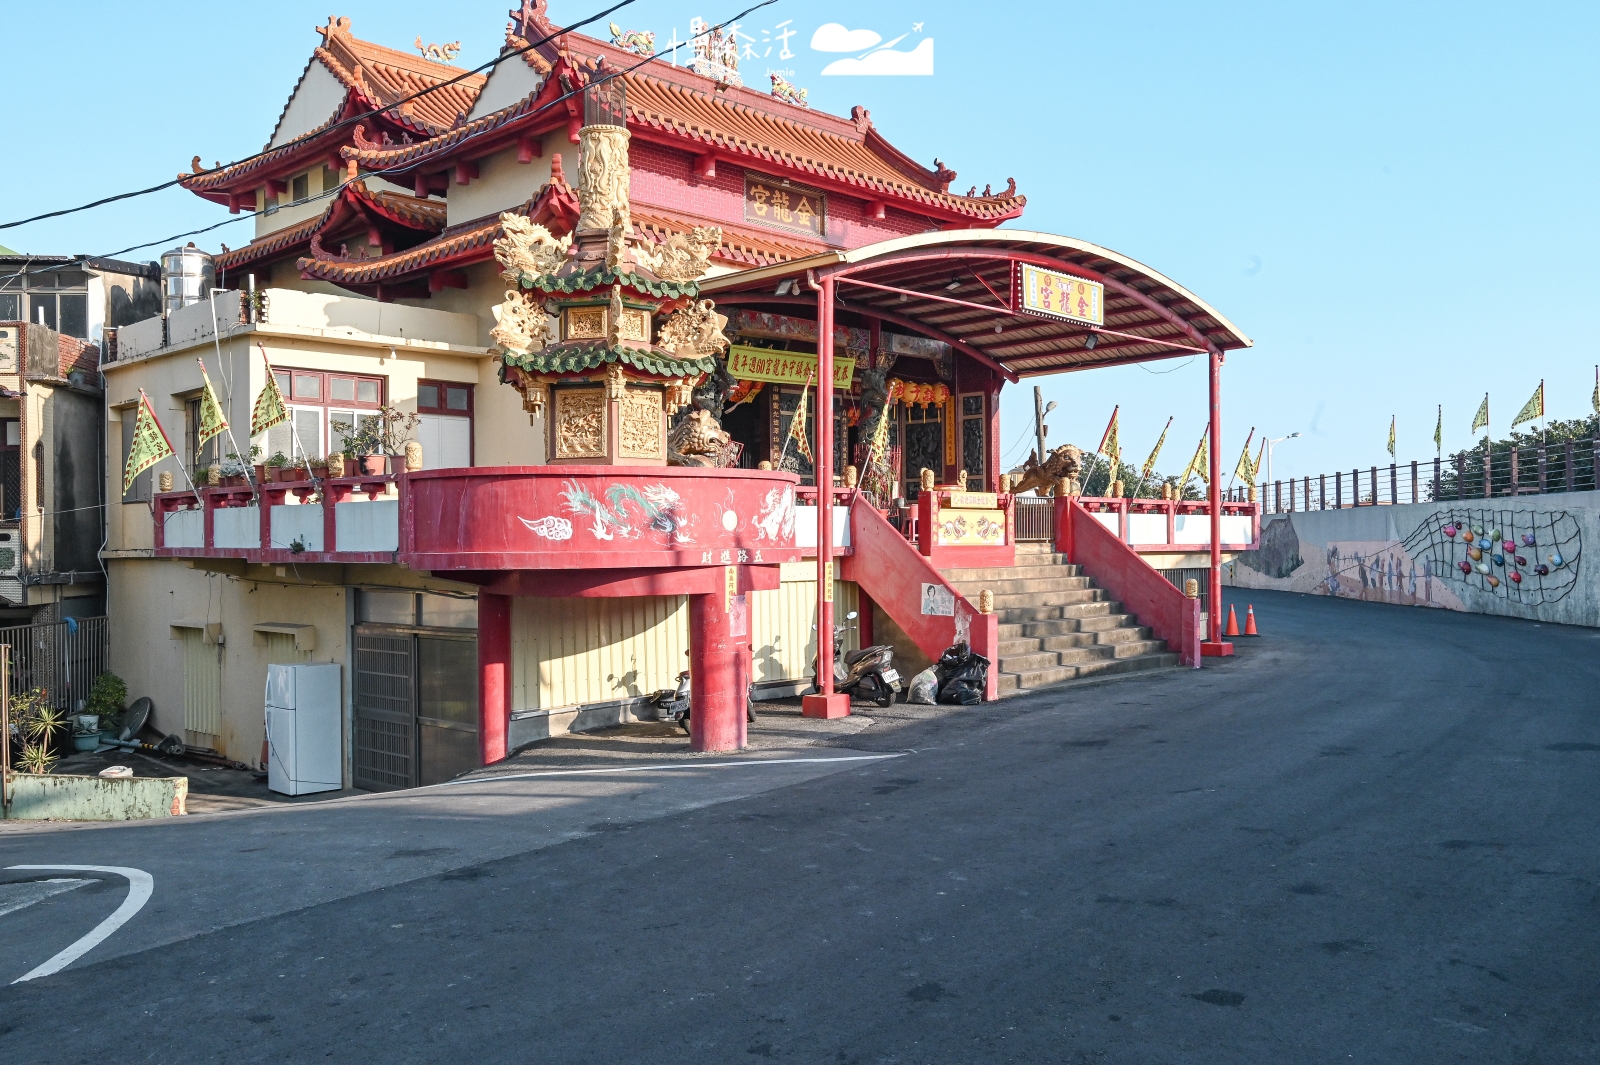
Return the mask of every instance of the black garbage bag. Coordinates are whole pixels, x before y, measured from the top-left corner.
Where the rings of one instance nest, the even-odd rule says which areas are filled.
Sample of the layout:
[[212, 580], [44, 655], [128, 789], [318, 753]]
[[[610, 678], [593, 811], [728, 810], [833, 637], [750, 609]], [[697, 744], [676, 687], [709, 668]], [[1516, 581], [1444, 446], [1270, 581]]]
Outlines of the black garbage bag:
[[984, 699], [989, 662], [985, 657], [973, 653], [967, 644], [957, 644], [946, 650], [935, 667], [939, 680], [937, 702], [945, 704], [968, 705], [979, 705]]

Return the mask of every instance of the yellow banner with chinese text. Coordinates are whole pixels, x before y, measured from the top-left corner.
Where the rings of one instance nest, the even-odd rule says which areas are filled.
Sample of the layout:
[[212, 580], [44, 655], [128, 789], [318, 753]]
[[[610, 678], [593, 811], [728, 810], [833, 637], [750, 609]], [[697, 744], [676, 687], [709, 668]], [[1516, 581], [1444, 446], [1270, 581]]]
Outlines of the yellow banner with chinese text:
[[[818, 367], [818, 356], [813, 353], [771, 350], [744, 345], [732, 345], [727, 358], [728, 371], [735, 379], [783, 384], [805, 385], [808, 380], [815, 381]], [[836, 356], [834, 362], [834, 388], [848, 389], [854, 374], [856, 359]]]

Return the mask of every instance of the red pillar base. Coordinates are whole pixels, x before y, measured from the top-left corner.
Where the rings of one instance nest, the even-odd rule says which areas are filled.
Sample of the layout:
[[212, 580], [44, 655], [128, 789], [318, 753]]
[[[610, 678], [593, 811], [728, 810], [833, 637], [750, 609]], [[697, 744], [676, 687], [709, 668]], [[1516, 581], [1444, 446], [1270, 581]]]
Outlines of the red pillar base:
[[690, 669], [691, 679], [691, 749], [696, 752], [738, 751], [747, 745], [746, 704], [748, 637], [742, 634], [736, 637], [731, 633], [733, 614], [725, 607], [722, 595], [699, 594], [689, 596]]
[[1217, 642], [1206, 641], [1201, 643], [1201, 651], [1202, 657], [1228, 657], [1234, 655], [1234, 645], [1230, 642], [1223, 641]]
[[804, 696], [802, 702], [802, 715], [807, 717], [831, 719], [849, 716], [851, 711], [850, 698], [848, 694], [840, 693], [833, 693], [828, 695], [816, 694]]

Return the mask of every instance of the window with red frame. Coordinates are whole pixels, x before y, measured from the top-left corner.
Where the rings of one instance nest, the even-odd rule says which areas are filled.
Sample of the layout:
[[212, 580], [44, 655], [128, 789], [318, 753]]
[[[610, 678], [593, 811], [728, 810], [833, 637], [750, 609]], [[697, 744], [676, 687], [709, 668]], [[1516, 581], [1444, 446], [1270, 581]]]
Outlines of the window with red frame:
[[448, 469], [472, 466], [474, 457], [473, 445], [474, 385], [436, 380], [423, 380], [418, 382], [417, 411], [420, 419], [414, 435], [423, 448], [423, 465], [425, 469]]
[[280, 424], [269, 429], [262, 444], [264, 458], [280, 452], [289, 457], [323, 457], [341, 450], [346, 437], [377, 416], [378, 409], [385, 400], [386, 378], [375, 376], [274, 367], [274, 375], [293, 421]]

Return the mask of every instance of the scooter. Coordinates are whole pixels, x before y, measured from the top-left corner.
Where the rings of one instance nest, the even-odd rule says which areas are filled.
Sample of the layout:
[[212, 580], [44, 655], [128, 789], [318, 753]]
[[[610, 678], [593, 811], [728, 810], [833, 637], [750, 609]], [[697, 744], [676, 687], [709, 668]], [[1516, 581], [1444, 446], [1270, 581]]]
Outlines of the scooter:
[[[676, 722], [687, 735], [691, 728], [691, 673], [686, 669], [679, 674], [676, 689], [671, 691], [664, 689], [655, 693], [651, 698], [651, 702], [661, 713], [660, 720]], [[747, 701], [746, 714], [748, 723], [754, 723], [756, 719], [753, 708], [753, 683], [747, 689]]]
[[[875, 645], [847, 652], [843, 650], [844, 635], [855, 625], [834, 625], [834, 645], [833, 666], [835, 691], [867, 700], [876, 700], [882, 708], [892, 706], [902, 687], [899, 674], [892, 666], [894, 650], [893, 645]], [[814, 656], [812, 667], [815, 691], [820, 691], [818, 664]], [[847, 622], [857, 619], [859, 613], [851, 610], [846, 617]]]

